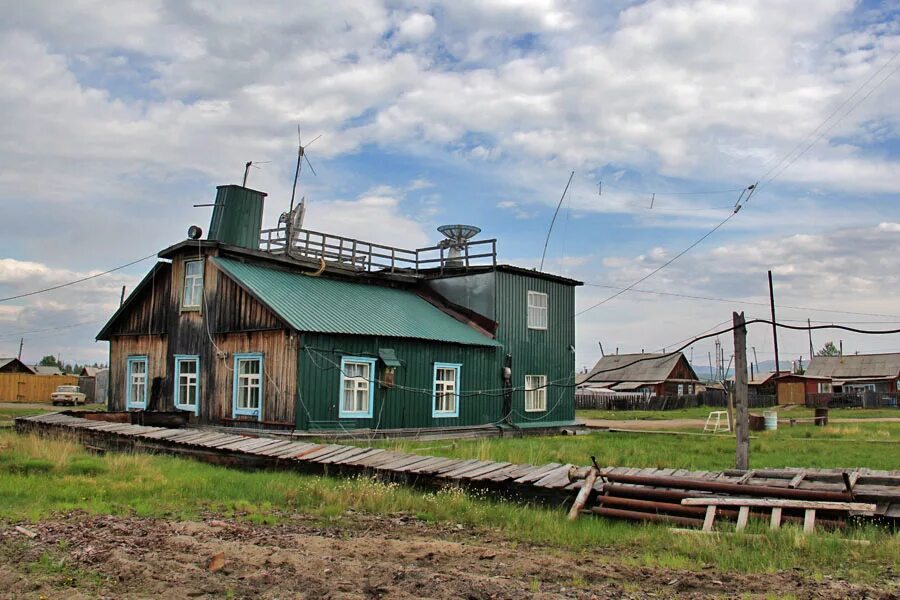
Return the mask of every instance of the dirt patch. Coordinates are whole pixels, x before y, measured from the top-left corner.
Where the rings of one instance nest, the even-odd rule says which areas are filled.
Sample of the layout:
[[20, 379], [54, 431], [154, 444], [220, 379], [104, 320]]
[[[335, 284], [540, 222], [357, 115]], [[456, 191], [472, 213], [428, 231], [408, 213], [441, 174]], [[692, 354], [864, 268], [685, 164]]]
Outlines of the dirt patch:
[[814, 582], [793, 571], [755, 576], [721, 573], [709, 568], [698, 572], [622, 566], [609, 551], [571, 553], [543, 547], [514, 544], [490, 532], [430, 525], [404, 515], [391, 517], [344, 516], [339, 528], [302, 520], [275, 526], [261, 526], [214, 518], [199, 523], [122, 517], [74, 515], [27, 526], [38, 536], [30, 540], [6, 524], [0, 535], [0, 596], [60, 598], [146, 598], [363, 598], [653, 598], [764, 597], [767, 593], [792, 594], [799, 598], [897, 598], [898, 580], [874, 588], [833, 580]]

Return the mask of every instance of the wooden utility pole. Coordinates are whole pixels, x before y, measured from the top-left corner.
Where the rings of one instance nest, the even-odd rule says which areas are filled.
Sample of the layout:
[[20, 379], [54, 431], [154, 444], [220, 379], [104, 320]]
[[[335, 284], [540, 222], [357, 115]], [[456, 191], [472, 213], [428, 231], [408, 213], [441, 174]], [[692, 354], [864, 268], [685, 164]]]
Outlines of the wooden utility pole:
[[125, 296], [126, 286], [124, 285], [123, 284], [120, 296], [120, 307], [123, 305]]
[[17, 359], [21, 361], [22, 353], [23, 352], [24, 338], [20, 338], [20, 342]]
[[810, 361], [815, 354], [814, 350], [811, 332], [812, 331], [811, 326], [811, 321], [809, 318], [807, 320], [808, 324], [809, 350]]
[[736, 419], [735, 431], [736, 435], [736, 468], [742, 470], [749, 470], [749, 425], [748, 402], [747, 362], [746, 349], [746, 330], [744, 313], [733, 313], [734, 335], [735, 369], [734, 392]]
[[773, 338], [775, 358], [775, 372], [777, 377], [780, 372], [780, 367], [778, 347], [777, 336], [777, 330], [773, 286], [772, 271], [768, 270], [768, 279], [770, 299], [771, 318], [772, 322]]

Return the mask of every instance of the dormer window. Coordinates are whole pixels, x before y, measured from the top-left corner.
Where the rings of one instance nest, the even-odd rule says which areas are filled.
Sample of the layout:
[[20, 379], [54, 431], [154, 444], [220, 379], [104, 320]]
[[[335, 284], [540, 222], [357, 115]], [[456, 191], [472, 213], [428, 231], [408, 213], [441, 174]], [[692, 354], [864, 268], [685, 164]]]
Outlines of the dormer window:
[[184, 281], [182, 303], [182, 309], [199, 310], [201, 306], [203, 289], [203, 264], [202, 260], [193, 260], [184, 262]]

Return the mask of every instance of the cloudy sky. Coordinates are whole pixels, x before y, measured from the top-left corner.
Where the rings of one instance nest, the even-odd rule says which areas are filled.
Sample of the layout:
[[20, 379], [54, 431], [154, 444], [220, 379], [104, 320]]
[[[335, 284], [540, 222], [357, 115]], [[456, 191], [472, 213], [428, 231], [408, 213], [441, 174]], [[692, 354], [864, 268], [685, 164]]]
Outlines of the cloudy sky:
[[[550, 240], [546, 269], [588, 282], [578, 293], [578, 366], [592, 365], [603, 348], [628, 352], [667, 348], [730, 319], [733, 308], [753, 317], [767, 315], [766, 270], [773, 269], [781, 318], [898, 327], [900, 276], [900, 108], [900, 3], [838, 0], [593, 2], [542, 0], [457, 0], [449, 3], [358, 0], [323, 3], [87, 0], [76, 3], [36, 2], [8, 4], [0, 25], [0, 186], [0, 296], [5, 297], [89, 275], [151, 254], [184, 238], [189, 224], [208, 225], [209, 209], [191, 205], [211, 201], [216, 184], [239, 183], [246, 160], [258, 161], [248, 185], [268, 192], [266, 222], [273, 223], [289, 201], [298, 123], [306, 140], [322, 135], [308, 150], [318, 176], [303, 172], [300, 192], [309, 199], [307, 227], [411, 248], [438, 241], [437, 224], [474, 223], [496, 239], [503, 261], [536, 267], [554, 208], [571, 170], [576, 174]], [[122, 284], [131, 289], [153, 262], [66, 289], [0, 304], [0, 355], [13, 355], [23, 334], [27, 361], [58, 352], [64, 360], [105, 361], [108, 348], [92, 339], [117, 304]], [[742, 189], [758, 180], [760, 189], [735, 217], [689, 253], [636, 288], [590, 310], [586, 310], [665, 263], [729, 215]], [[815, 332], [814, 343], [843, 339], [845, 351], [900, 351], [900, 337]], [[772, 358], [770, 329], [756, 325], [748, 336], [761, 361]], [[809, 355], [805, 332], [781, 338], [782, 359]], [[712, 340], [693, 347], [694, 363], [705, 364]]]

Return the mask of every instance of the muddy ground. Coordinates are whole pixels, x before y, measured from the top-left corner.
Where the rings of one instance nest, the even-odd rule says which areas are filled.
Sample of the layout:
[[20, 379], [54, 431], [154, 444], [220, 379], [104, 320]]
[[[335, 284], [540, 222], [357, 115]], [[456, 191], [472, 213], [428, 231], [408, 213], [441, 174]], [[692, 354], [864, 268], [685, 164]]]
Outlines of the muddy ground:
[[707, 569], [696, 572], [625, 566], [610, 550], [576, 554], [543, 547], [515, 544], [489, 532], [427, 524], [406, 516], [374, 517], [350, 514], [341, 519], [340, 526], [323, 526], [320, 521], [298, 518], [285, 525], [262, 526], [210, 517], [202, 522], [76, 515], [26, 526], [36, 536], [32, 539], [5, 523], [0, 532], [0, 596], [8, 598], [353, 598], [699, 598], [764, 597], [770, 593], [808, 598], [898, 598], [900, 579], [894, 578], [877, 586], [854, 585], [838, 580], [813, 581], [794, 571], [761, 575], [730, 574]]

